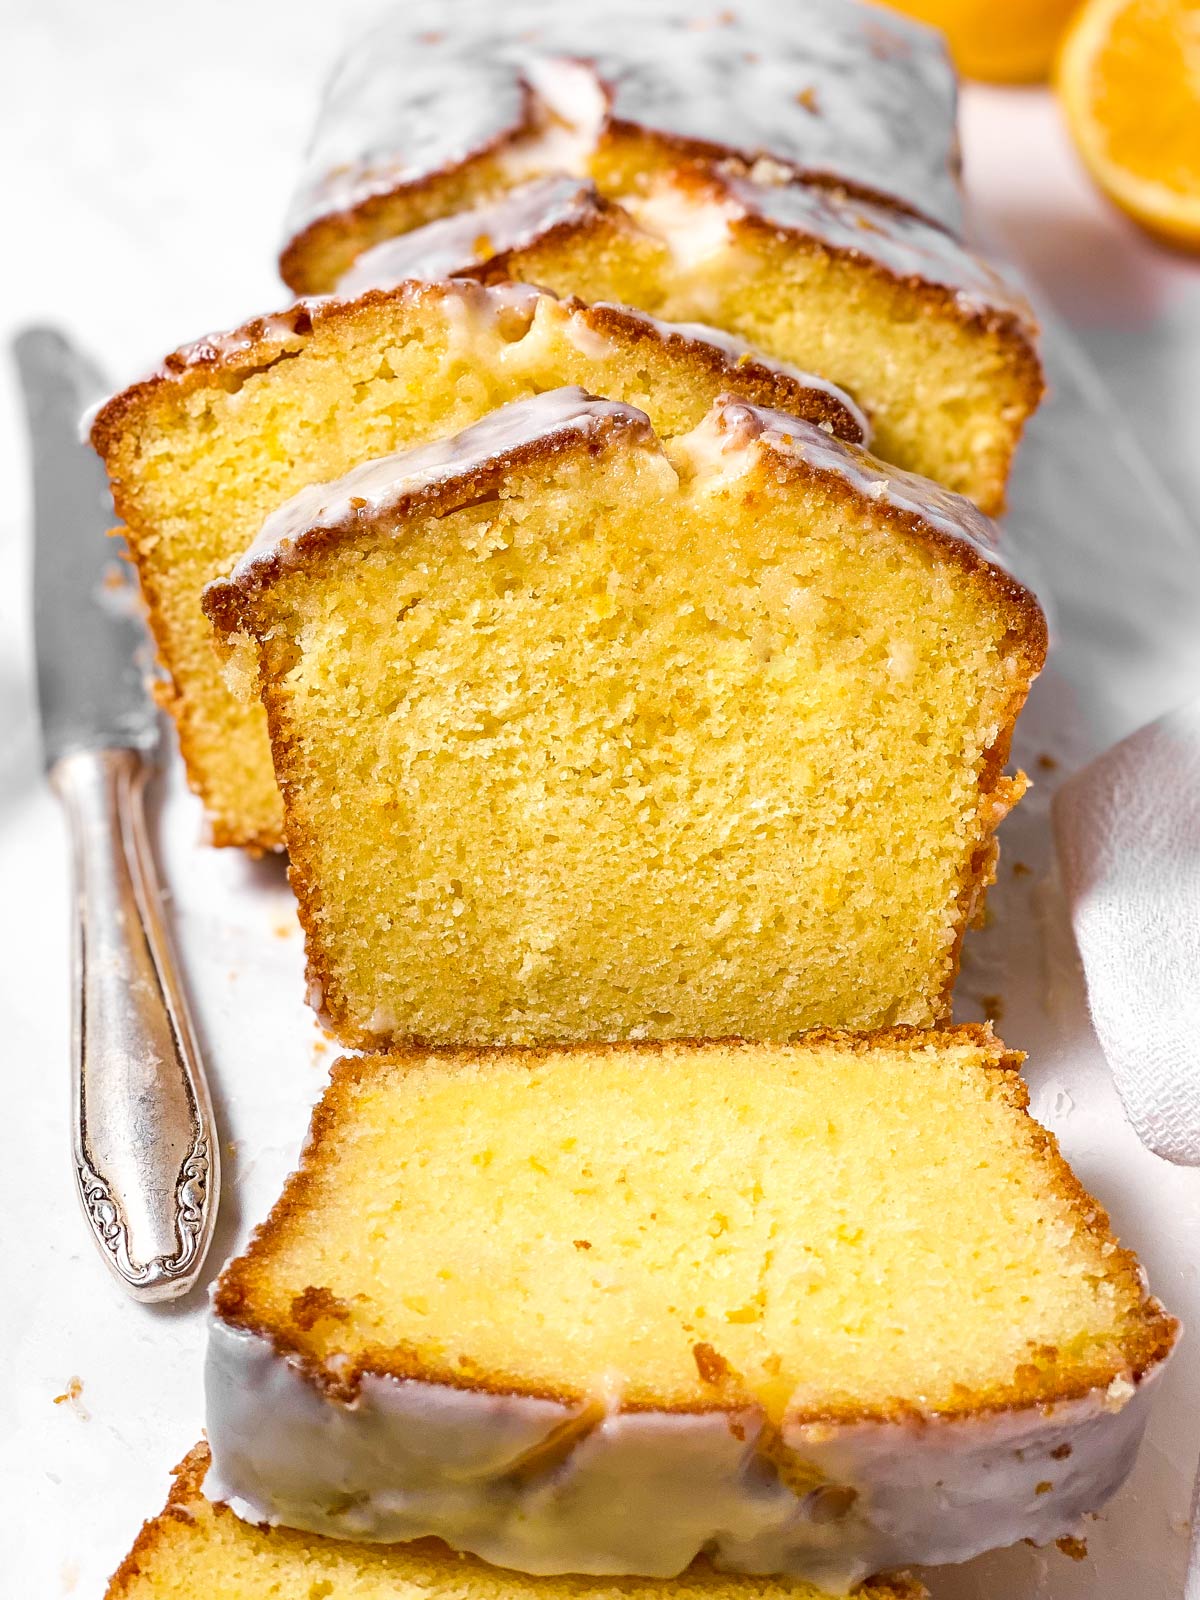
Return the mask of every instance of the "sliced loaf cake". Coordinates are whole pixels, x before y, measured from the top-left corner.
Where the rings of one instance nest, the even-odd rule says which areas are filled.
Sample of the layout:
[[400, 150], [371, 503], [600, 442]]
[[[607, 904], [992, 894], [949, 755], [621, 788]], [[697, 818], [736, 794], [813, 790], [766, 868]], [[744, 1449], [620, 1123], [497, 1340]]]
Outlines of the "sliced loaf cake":
[[695, 430], [662, 441], [642, 412], [569, 389], [510, 405], [449, 441], [365, 464], [336, 483], [307, 489], [273, 516], [229, 578], [206, 589], [205, 608], [226, 635], [253, 641], [285, 808], [285, 831], [307, 939], [312, 999], [342, 1042], [372, 1049], [409, 1041], [498, 1043], [725, 1035], [780, 1039], [817, 1025], [865, 1028], [945, 1019], [962, 936], [994, 868], [994, 829], [1025, 783], [1003, 775], [1012, 726], [1045, 651], [1044, 621], [1034, 599], [993, 560], [990, 524], [967, 502], [891, 468], [800, 420], [726, 397]]
[[361, 31], [334, 69], [324, 94], [303, 175], [290, 210], [281, 267], [285, 280], [300, 293], [327, 292], [356, 255], [375, 242], [498, 196], [526, 179], [563, 174], [595, 178], [609, 195], [636, 192], [646, 177], [685, 158], [740, 171], [764, 156], [815, 183], [872, 196], [953, 229], [960, 224], [955, 76], [940, 35], [881, 7], [844, 0], [744, 0], [736, 7], [698, 10], [692, 0], [609, 0], [597, 11], [545, 0], [411, 0]]
[[190, 781], [205, 803], [215, 842], [266, 850], [282, 846], [282, 818], [262, 711], [229, 691], [199, 601], [204, 583], [226, 574], [269, 514], [307, 484], [336, 477], [365, 459], [456, 431], [505, 402], [573, 382], [639, 405], [667, 435], [693, 427], [722, 391], [795, 412], [849, 439], [861, 439], [864, 423], [852, 402], [829, 385], [782, 367], [728, 338], [696, 328], [676, 330], [619, 307], [590, 308], [517, 287], [490, 290], [462, 283], [406, 286], [353, 299], [305, 304], [188, 346], [169, 357], [159, 373], [119, 394], [101, 409], [92, 430], [137, 569], [163, 674], [161, 698], [175, 720]]
[[994, 514], [1002, 509], [1015, 449], [1043, 390], [1035, 317], [1023, 296], [945, 230], [876, 203], [790, 180], [779, 167], [760, 161], [748, 176], [693, 168], [662, 172], [619, 204], [602, 198], [590, 184], [566, 179], [536, 181], [477, 211], [463, 212], [377, 246], [363, 255], [341, 282], [340, 293], [414, 276], [471, 275], [488, 282], [515, 278], [595, 301], [618, 300], [673, 319], [702, 321], [732, 332], [778, 357], [826, 375], [851, 391], [871, 419], [875, 451], [889, 461], [942, 482]]
[[702, 1551], [734, 1571], [790, 1574], [838, 1592], [882, 1569], [962, 1561], [990, 1547], [1075, 1536], [1131, 1469], [1153, 1384], [1176, 1331], [1028, 1108], [1016, 1058], [982, 1027], [932, 1033], [814, 1034], [786, 1047], [725, 1042], [506, 1051], [436, 1051], [344, 1060], [336, 1066], [296, 1174], [244, 1255], [225, 1268], [215, 1292], [206, 1381], [211, 1493], [249, 1519], [333, 1536], [384, 1541], [428, 1535], [522, 1571], [676, 1575]]

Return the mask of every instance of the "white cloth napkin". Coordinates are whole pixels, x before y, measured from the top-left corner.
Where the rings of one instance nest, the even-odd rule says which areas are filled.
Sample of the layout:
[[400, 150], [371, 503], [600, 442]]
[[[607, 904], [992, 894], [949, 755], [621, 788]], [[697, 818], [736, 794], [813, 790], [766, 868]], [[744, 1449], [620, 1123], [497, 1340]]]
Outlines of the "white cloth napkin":
[[1200, 1166], [1200, 701], [1195, 701], [1131, 735], [1069, 779], [1054, 798], [1053, 816], [1060, 869], [1084, 970], [1092, 1020], [1129, 1119], [1144, 1144], [1157, 1155], [1177, 1163]]

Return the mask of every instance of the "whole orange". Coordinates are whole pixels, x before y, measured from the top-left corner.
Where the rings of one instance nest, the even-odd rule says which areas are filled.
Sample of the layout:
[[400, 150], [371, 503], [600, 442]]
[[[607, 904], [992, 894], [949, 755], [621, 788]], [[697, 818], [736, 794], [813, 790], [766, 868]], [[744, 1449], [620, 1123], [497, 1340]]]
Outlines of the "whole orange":
[[1062, 32], [1079, 0], [884, 0], [895, 9], [943, 31], [958, 69], [968, 77], [995, 83], [1028, 83], [1047, 79]]

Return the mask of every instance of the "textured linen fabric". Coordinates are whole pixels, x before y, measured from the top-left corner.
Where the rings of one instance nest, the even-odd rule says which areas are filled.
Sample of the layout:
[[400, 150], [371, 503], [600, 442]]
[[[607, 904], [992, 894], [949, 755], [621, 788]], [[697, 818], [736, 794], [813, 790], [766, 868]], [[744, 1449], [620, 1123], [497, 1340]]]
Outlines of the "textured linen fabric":
[[1167, 1161], [1200, 1166], [1200, 703], [1198, 699], [1133, 734], [1073, 776], [1056, 795], [1053, 812], [1059, 863], [1084, 972], [1092, 1020], [1131, 1123], [1146, 1146]]

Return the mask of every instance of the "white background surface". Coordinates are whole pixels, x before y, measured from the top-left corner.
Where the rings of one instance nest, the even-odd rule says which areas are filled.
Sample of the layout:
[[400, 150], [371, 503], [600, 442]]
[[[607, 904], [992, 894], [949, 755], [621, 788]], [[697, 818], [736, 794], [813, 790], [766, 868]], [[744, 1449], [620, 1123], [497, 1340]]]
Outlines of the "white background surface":
[[[1157, 1292], [1200, 1331], [1200, 1173], [1170, 1168], [1144, 1153], [1124, 1125], [1088, 1026], [1082, 987], [1053, 881], [1046, 806], [1056, 781], [1092, 751], [1200, 686], [1200, 269], [1153, 249], [1094, 195], [1076, 167], [1049, 96], [1039, 92], [969, 90], [963, 112], [968, 179], [981, 218], [1023, 263], [1111, 384], [1117, 408], [1187, 513], [1156, 499], [1106, 417], [1089, 410], [1068, 354], [1051, 347], [1055, 394], [1020, 464], [1009, 525], [1015, 560], [1047, 589], [1055, 617], [1055, 655], [1025, 718], [1019, 754], [1039, 788], [1007, 825], [992, 926], [973, 941], [960, 985], [965, 1015], [986, 995], [1002, 996], [1004, 1036], [1027, 1051], [1035, 1106], [1145, 1261]], [[4, 123], [0, 333], [40, 318], [66, 325], [123, 381], [179, 342], [283, 302], [272, 265], [279, 221], [322, 73], [340, 32], [365, 6], [318, 6], [310, 0], [207, 0], [202, 4], [6, 0], [0, 47], [0, 116]], [[0, 684], [0, 970], [8, 1038], [0, 1154], [5, 1286], [0, 1308], [0, 1498], [8, 1534], [0, 1595], [96, 1599], [143, 1517], [162, 1503], [168, 1466], [196, 1439], [201, 1424], [199, 1304], [143, 1310], [117, 1297], [76, 1215], [67, 1150], [67, 885], [63, 827], [41, 779], [31, 698], [26, 476], [18, 410], [8, 374], [0, 389]], [[198, 810], [172, 779], [161, 834], [176, 923], [222, 1118], [227, 1183], [213, 1266], [265, 1211], [292, 1159], [330, 1058], [301, 1002], [299, 937], [282, 869], [204, 848]], [[1020, 1547], [931, 1578], [937, 1600], [1176, 1600], [1182, 1590], [1188, 1489], [1200, 1442], [1200, 1337], [1192, 1335], [1170, 1370], [1134, 1480], [1091, 1530], [1087, 1563]], [[73, 1376], [83, 1383], [78, 1402], [53, 1404]]]

